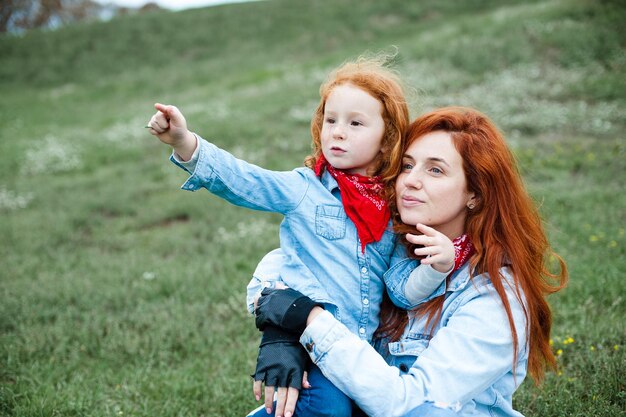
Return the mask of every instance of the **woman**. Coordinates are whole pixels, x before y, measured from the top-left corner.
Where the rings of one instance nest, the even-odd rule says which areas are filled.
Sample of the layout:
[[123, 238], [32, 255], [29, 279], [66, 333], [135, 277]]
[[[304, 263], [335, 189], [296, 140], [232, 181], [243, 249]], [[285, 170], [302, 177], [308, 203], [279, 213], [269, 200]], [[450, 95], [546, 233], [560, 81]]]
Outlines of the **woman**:
[[[456, 268], [426, 302], [407, 314], [387, 303], [382, 315], [382, 350], [388, 357], [388, 363], [370, 346], [352, 334], [329, 313], [318, 307], [310, 309], [300, 341], [325, 376], [350, 397], [369, 416], [413, 416], [434, 414], [433, 406], [443, 415], [480, 416], [520, 416], [512, 407], [512, 395], [528, 373], [540, 384], [546, 368], [554, 368], [555, 360], [549, 345], [551, 313], [544, 296], [563, 288], [567, 280], [566, 266], [560, 257], [551, 251], [535, 206], [525, 190], [514, 159], [500, 132], [487, 117], [472, 108], [451, 107], [437, 110], [420, 117], [410, 125], [402, 159], [395, 161], [398, 174], [394, 189], [389, 189], [397, 232], [404, 234], [414, 231], [417, 223], [433, 227], [457, 243]], [[289, 323], [304, 313], [284, 299], [302, 297], [294, 291], [272, 290], [261, 297], [257, 311], [257, 325]], [[409, 234], [405, 238], [409, 253], [413, 253], [415, 237]], [[559, 273], [551, 273], [546, 265], [547, 260], [559, 264]], [[292, 411], [288, 404], [285, 415]]]

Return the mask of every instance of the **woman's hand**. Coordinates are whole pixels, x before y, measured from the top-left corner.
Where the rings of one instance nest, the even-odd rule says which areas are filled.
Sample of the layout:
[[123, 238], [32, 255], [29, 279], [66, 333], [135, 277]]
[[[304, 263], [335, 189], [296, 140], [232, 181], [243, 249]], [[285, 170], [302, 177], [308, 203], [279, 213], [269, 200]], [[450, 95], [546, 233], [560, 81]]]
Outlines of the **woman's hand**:
[[260, 401], [262, 386], [265, 385], [265, 407], [269, 414], [273, 407], [274, 390], [278, 386], [276, 416], [288, 415], [287, 411], [293, 413], [299, 394], [299, 390], [304, 387], [303, 383], [306, 379], [305, 374], [307, 365], [310, 361], [304, 348], [299, 344], [299, 335], [271, 326], [265, 326], [259, 350], [254, 378], [253, 391], [256, 399]]
[[279, 290], [273, 290], [265, 288], [261, 293], [255, 312], [255, 322], [256, 326], [259, 330], [263, 330], [267, 326], [274, 326], [298, 335], [298, 338], [306, 327], [309, 314], [314, 307], [321, 305], [310, 298], [291, 288]]
[[[290, 417], [294, 413], [296, 404], [299, 396], [299, 390], [295, 388], [278, 387], [276, 391], [276, 411], [275, 416], [281, 416]], [[272, 411], [275, 388], [266, 386], [262, 395], [263, 387], [262, 381], [254, 381], [253, 386], [253, 392], [257, 401], [261, 400], [263, 393], [265, 398], [264, 401], [266, 410], [269, 415]], [[303, 377], [302, 384], [303, 390], [312, 387], [308, 381], [308, 374], [305, 370]]]
[[[289, 288], [282, 282], [278, 281], [274, 284], [275, 285], [269, 288], [276, 289], [284, 289]], [[258, 302], [260, 297], [261, 297], [261, 293], [259, 293], [255, 296], [254, 301], [254, 309], [255, 311], [258, 306]]]
[[[300, 293], [290, 288], [282, 289], [266, 289], [262, 291], [260, 299], [255, 300], [256, 325], [260, 330], [278, 327], [294, 335], [297, 340], [307, 324], [323, 310], [317, 303]], [[270, 414], [273, 407], [273, 397], [276, 390], [276, 416], [292, 416], [299, 394], [299, 390], [293, 386], [280, 386], [276, 387], [265, 384], [264, 390], [263, 385], [265, 377], [262, 373], [256, 373], [253, 385], [253, 392], [256, 399], [260, 400], [263, 391], [266, 411]], [[305, 389], [310, 388], [306, 372], [304, 372], [301, 387]], [[277, 375], [280, 375], [281, 364], [277, 363], [272, 366], [279, 371]]]
[[315, 318], [325, 310], [322, 307], [316, 306], [311, 311], [308, 316], [306, 323], [307, 326], [311, 324], [312, 320], [313, 322]]
[[406, 238], [410, 243], [423, 246], [414, 250], [415, 255], [423, 257], [420, 264], [432, 265], [435, 270], [444, 273], [449, 272], [453, 269], [455, 262], [455, 250], [452, 241], [445, 235], [430, 227], [417, 223], [416, 228], [422, 235], [407, 234]]

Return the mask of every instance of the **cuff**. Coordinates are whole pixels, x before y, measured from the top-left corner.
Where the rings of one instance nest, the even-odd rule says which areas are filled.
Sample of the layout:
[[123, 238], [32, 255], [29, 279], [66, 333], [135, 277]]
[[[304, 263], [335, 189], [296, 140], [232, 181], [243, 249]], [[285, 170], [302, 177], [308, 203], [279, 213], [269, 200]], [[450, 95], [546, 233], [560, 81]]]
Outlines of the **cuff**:
[[329, 351], [334, 343], [343, 338], [352, 334], [344, 324], [340, 323], [329, 311], [323, 311], [308, 325], [300, 338], [300, 343], [302, 344], [314, 363], [317, 363], [323, 355]]
[[216, 155], [218, 148], [194, 134], [197, 140], [197, 145], [192, 158], [188, 162], [181, 161], [177, 154], [173, 152], [170, 156], [170, 161], [187, 172], [190, 176], [180, 188], [188, 191], [195, 191], [203, 187], [210, 186], [214, 179], [213, 167], [215, 163]]
[[405, 298], [405, 286], [412, 272], [421, 266], [417, 259], [407, 258], [397, 263], [385, 272], [383, 278], [387, 288], [387, 292], [393, 304], [402, 309], [411, 309], [411, 303]]
[[196, 144], [195, 149], [191, 157], [188, 161], [184, 161], [175, 151], [172, 152], [172, 156], [173, 160], [177, 162], [180, 165], [186, 168], [192, 173], [197, 163], [199, 152], [199, 140], [198, 136], [194, 133], [194, 137], [196, 138]]

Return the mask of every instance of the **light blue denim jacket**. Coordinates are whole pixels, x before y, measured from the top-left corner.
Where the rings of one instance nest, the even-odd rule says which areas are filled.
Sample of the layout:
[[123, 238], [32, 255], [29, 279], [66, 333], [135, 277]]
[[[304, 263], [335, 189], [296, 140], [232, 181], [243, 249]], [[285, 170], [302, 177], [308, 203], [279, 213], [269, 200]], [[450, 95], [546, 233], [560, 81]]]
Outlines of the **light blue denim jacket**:
[[[443, 403], [455, 410], [462, 416], [503, 416], [518, 417], [522, 414], [512, 409], [512, 395], [525, 378], [527, 369], [526, 321], [522, 305], [511, 285], [506, 285], [506, 291], [511, 308], [520, 346], [514, 372], [512, 335], [504, 308], [488, 277], [482, 274], [470, 280], [468, 264], [452, 275], [447, 291], [444, 284], [431, 296], [446, 295], [440, 322], [430, 338], [424, 319], [411, 318], [399, 342], [388, 343], [387, 361], [371, 346], [355, 337], [340, 323], [324, 311], [307, 327], [300, 340], [312, 359], [332, 383], [355, 401], [368, 416], [375, 417], [401, 416], [425, 402]], [[513, 281], [508, 269], [502, 269], [503, 273], [509, 283]]]
[[[392, 267], [384, 273], [383, 280], [387, 288], [387, 292], [394, 304], [404, 309], [413, 309], [426, 300], [430, 298], [431, 294], [440, 286], [450, 272], [439, 272], [430, 265], [421, 266], [418, 260], [406, 257], [406, 249], [397, 243], [393, 257], [392, 255]], [[254, 313], [254, 302], [260, 294], [263, 288], [275, 288], [279, 282], [284, 284], [280, 276], [281, 267], [289, 260], [280, 248], [272, 251], [264, 256], [254, 272], [251, 280], [247, 287], [247, 306], [250, 313]]]
[[[285, 172], [270, 171], [237, 159], [229, 153], [204, 140], [199, 139], [197, 151], [191, 161], [185, 164], [172, 155], [171, 161], [191, 174], [181, 189], [192, 191], [204, 188], [236, 205], [258, 210], [282, 213], [285, 217], [280, 226], [280, 245], [286, 261], [280, 261], [279, 277], [285, 284], [322, 303], [352, 332], [362, 339], [370, 341], [379, 323], [380, 306], [384, 289], [383, 276], [393, 262], [397, 280], [407, 278], [414, 266], [406, 257], [404, 248], [396, 244], [396, 235], [388, 229], [379, 241], [367, 245], [363, 254], [354, 224], [348, 218], [342, 205], [338, 185], [334, 178], [326, 172], [319, 179], [310, 168], [300, 168]], [[403, 304], [402, 285], [393, 285], [399, 290], [394, 298], [401, 306], [410, 307], [410, 303]]]

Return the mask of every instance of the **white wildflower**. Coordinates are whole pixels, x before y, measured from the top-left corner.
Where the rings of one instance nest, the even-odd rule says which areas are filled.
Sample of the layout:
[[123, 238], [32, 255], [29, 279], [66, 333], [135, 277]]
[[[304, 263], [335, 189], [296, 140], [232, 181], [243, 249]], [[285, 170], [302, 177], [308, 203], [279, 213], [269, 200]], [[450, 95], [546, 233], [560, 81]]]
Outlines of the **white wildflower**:
[[31, 193], [21, 195], [11, 190], [2, 187], [0, 190], [0, 210], [4, 209], [9, 210], [13, 210], [26, 208], [33, 198], [33, 194]]
[[53, 135], [49, 134], [42, 141], [33, 143], [32, 147], [27, 150], [22, 170], [23, 174], [51, 173], [69, 171], [81, 166], [81, 160], [77, 150], [74, 146], [64, 143], [60, 139]]

